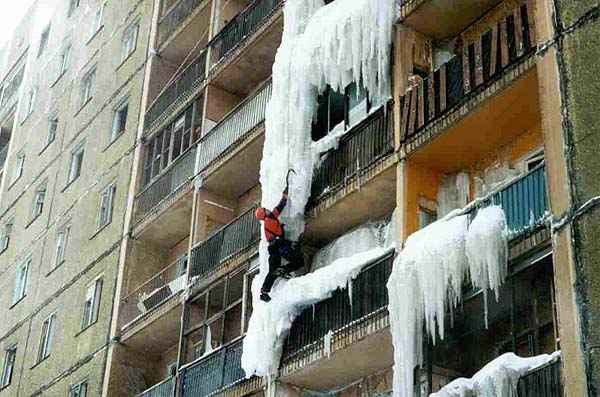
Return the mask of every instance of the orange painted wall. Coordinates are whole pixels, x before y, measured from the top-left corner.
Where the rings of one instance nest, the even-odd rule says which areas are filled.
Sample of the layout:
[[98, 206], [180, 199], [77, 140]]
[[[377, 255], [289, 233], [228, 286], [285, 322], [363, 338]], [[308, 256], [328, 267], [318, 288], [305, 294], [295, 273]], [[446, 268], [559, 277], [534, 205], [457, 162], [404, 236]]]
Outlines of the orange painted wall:
[[419, 230], [419, 198], [423, 197], [430, 200], [437, 200], [437, 190], [443, 174], [432, 170], [420, 164], [412, 163], [409, 161], [407, 167], [407, 181], [406, 214], [406, 233], [403, 235], [407, 236]]

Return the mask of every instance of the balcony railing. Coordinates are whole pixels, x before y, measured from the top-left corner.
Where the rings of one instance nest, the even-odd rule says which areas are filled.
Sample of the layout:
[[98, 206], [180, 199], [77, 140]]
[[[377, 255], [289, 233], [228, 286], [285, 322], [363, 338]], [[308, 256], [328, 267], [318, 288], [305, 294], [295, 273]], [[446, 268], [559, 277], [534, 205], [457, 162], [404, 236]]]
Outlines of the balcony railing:
[[215, 352], [183, 368], [180, 373], [181, 381], [182, 397], [203, 397], [241, 381], [245, 379], [245, 374], [241, 366], [242, 344], [243, 340], [239, 339]]
[[163, 44], [178, 28], [193, 11], [205, 0], [179, 0], [176, 4], [171, 7], [164, 16], [160, 19], [158, 27], [158, 40], [159, 46]]
[[256, 207], [252, 207], [233, 221], [217, 231], [209, 237], [203, 242], [196, 245], [192, 250], [192, 276], [205, 277], [216, 271], [219, 264], [230, 258], [231, 258], [247, 249], [260, 240], [260, 224], [255, 215]]
[[517, 387], [517, 397], [563, 397], [563, 392], [561, 370], [561, 362], [559, 360], [532, 371], [519, 379]]
[[394, 152], [394, 142], [392, 116], [393, 116], [391, 103], [387, 103], [387, 109], [383, 106], [353, 128], [342, 137], [337, 148], [327, 152], [315, 172], [312, 180], [311, 203], [313, 204], [347, 183], [351, 178], [360, 178], [362, 174], [389, 155]]
[[180, 258], [132, 292], [122, 299], [121, 304], [121, 315], [122, 324], [126, 325], [155, 309], [183, 290], [186, 285], [187, 254]]
[[247, 37], [256, 31], [279, 7], [283, 2], [283, 0], [254, 0], [246, 9], [239, 13], [226, 25], [216, 34], [209, 44], [212, 50], [212, 56], [215, 55], [211, 60], [212, 64], [217, 64], [230, 52], [235, 48]]
[[221, 120], [218, 124], [199, 141], [198, 164], [198, 173], [203, 170], [214, 161], [232, 149], [236, 144], [240, 142], [245, 135], [253, 130], [264, 121], [265, 117], [266, 106], [271, 97], [272, 91], [272, 84], [270, 79]]
[[423, 79], [400, 99], [400, 134], [403, 142], [412, 141], [421, 131], [434, 122], [476, 96], [501, 78], [506, 72], [519, 66], [523, 60], [534, 52], [533, 35], [530, 26], [533, 16], [525, 3], [492, 26], [474, 41], [465, 43], [461, 54], [455, 56], [437, 70]]
[[144, 128], [148, 130], [152, 129], [157, 121], [164, 119], [169, 114], [169, 110], [178, 105], [182, 101], [184, 97], [200, 85], [205, 80], [206, 62], [206, 51], [203, 51], [197, 58], [192, 61], [190, 65], [186, 67], [184, 71], [156, 98], [149, 108], [145, 116], [145, 121]]
[[505, 213], [510, 239], [515, 240], [525, 237], [539, 230], [545, 223], [549, 208], [546, 189], [545, 170], [544, 166], [542, 165], [518, 178], [496, 192], [480, 200], [477, 200], [473, 206], [465, 211], [472, 217], [476, 216], [477, 209], [491, 205], [500, 205], [503, 209]]
[[20, 65], [15, 68], [16, 72], [5, 80], [6, 82], [3, 87], [0, 87], [0, 120], [4, 119], [16, 105], [18, 100], [20, 86], [23, 80], [25, 67], [22, 66], [23, 60], [20, 60]]
[[305, 309], [297, 318], [292, 325], [283, 354], [283, 360], [289, 360], [303, 355], [309, 347], [321, 342], [330, 331], [334, 332], [359, 325], [360, 320], [365, 320], [387, 311], [388, 299], [386, 284], [392, 269], [394, 254], [389, 254], [364, 269], [350, 284], [351, 291], [341, 290], [336, 290], [330, 298], [316, 304], [312, 307]]
[[191, 186], [190, 178], [194, 175], [196, 147], [194, 147], [177, 159], [160, 175], [145, 188], [135, 196], [136, 208], [136, 214], [135, 223], [139, 224], [163, 203], [186, 186]]
[[169, 377], [169, 378], [157, 384], [143, 392], [137, 395], [136, 397], [174, 397], [176, 380], [175, 381], [175, 377]]

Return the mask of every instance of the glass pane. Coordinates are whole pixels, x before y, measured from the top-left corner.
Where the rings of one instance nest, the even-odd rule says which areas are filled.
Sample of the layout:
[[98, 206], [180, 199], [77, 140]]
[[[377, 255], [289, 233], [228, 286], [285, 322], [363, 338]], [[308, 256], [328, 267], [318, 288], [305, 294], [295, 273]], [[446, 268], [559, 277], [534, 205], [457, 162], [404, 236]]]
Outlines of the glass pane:
[[187, 336], [187, 344], [186, 359], [186, 363], [188, 363], [199, 358], [204, 354], [205, 350], [204, 332], [205, 330], [204, 328], [200, 328]]
[[221, 316], [214, 321], [207, 325], [206, 330], [206, 337], [205, 354], [210, 353], [210, 351], [214, 350], [218, 348], [222, 345], [223, 329], [223, 317]]
[[209, 319], [217, 313], [224, 309], [224, 299], [225, 285], [223, 281], [221, 283], [209, 291], [208, 314]]
[[241, 300], [243, 294], [243, 290], [244, 276], [245, 275], [244, 271], [240, 271], [234, 275], [229, 279], [228, 292], [227, 307], [236, 301]]
[[330, 91], [330, 107], [329, 112], [330, 116], [329, 131], [333, 130], [337, 125], [344, 122], [345, 118], [345, 107], [346, 97], [342, 93], [335, 91]]
[[189, 310], [188, 323], [186, 328], [189, 329], [199, 325], [199, 324], [203, 323], [206, 319], [205, 307], [207, 295], [202, 295], [201, 297], [191, 302], [189, 306]]
[[241, 335], [242, 306], [240, 302], [240, 304], [231, 309], [226, 312], [225, 317], [224, 342], [224, 344], [236, 338]]

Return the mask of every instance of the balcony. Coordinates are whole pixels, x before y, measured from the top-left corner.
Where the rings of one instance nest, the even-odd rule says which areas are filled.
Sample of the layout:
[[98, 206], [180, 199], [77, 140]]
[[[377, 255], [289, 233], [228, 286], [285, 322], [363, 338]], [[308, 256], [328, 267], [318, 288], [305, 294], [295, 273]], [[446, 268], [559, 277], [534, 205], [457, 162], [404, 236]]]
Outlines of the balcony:
[[400, 21], [415, 30], [438, 40], [446, 39], [454, 36], [458, 34], [478, 19], [487, 11], [498, 4], [498, 0], [456, 0], [449, 2], [446, 0], [399, 0], [400, 6]]
[[386, 368], [393, 364], [393, 357], [391, 345], [391, 335], [387, 330], [389, 326], [389, 319], [387, 311], [388, 299], [386, 284], [392, 269], [393, 253], [379, 259], [367, 267], [351, 282], [350, 291], [336, 290], [330, 298], [304, 310], [294, 322], [289, 334], [284, 350], [279, 373], [282, 381], [313, 390], [325, 390], [344, 384]]
[[[144, 228], [144, 236], [163, 247], [169, 247], [186, 236], [189, 232], [188, 214], [191, 213], [191, 200], [179, 200], [192, 189], [191, 179], [194, 175], [196, 151], [195, 146], [173, 162], [170, 166], [135, 197], [135, 207], [134, 234], [139, 236]], [[161, 219], [157, 222], [153, 222], [149, 226], [150, 220], [156, 220], [155, 216]], [[186, 219], [185, 226], [180, 220]], [[173, 207], [168, 211], [164, 210], [169, 207]]]
[[144, 121], [144, 127], [146, 134], [149, 134], [165, 122], [169, 117], [179, 113], [192, 98], [194, 98], [201, 87], [205, 78], [206, 62], [206, 53], [204, 50], [198, 57], [193, 60], [175, 80], [164, 89], [152, 103], [146, 113]]
[[[264, 138], [262, 133], [264, 124], [266, 107], [271, 97], [272, 91], [272, 84], [270, 79], [258, 87], [256, 91], [239, 104], [199, 141], [199, 155], [198, 164], [204, 188], [223, 194], [237, 197], [258, 183], [258, 176]], [[228, 161], [234, 158], [236, 161]]]
[[[535, 64], [533, 56], [535, 49], [532, 26], [533, 17], [529, 5], [525, 4], [486, 24], [482, 33], [482, 28], [464, 33], [461, 37], [464, 41], [461, 54], [457, 55], [425, 78], [400, 98], [400, 134], [405, 154], [411, 154], [444, 133], [457, 130], [474, 135], [481, 131], [490, 130], [489, 126], [506, 126], [506, 120], [512, 120], [510, 131], [522, 131], [524, 126], [539, 114], [537, 94], [537, 79], [531, 71]], [[511, 137], [506, 137], [501, 130], [473, 136], [475, 143], [481, 143], [481, 147], [497, 147]], [[454, 148], [464, 147], [464, 140], [446, 140], [445, 152], [453, 152]], [[437, 153], [429, 156], [434, 158], [441, 155]], [[477, 107], [477, 115], [472, 114]]]
[[561, 361], [557, 361], [534, 370], [526, 374], [519, 379], [517, 387], [517, 397], [563, 397], [563, 391], [561, 369]]
[[124, 328], [128, 328], [135, 322], [140, 320], [149, 313], [156, 310], [176, 296], [185, 288], [186, 284], [187, 255], [184, 255], [152, 278], [121, 299], [120, 312], [120, 321]]
[[0, 122], [2, 122], [16, 107], [19, 97], [19, 93], [24, 74], [25, 68], [24, 64], [25, 60], [24, 56], [13, 69], [6, 78], [4, 83], [0, 89]]
[[242, 344], [244, 339], [239, 339], [232, 343], [223, 347], [207, 356], [196, 361], [182, 368], [180, 373], [182, 397], [202, 397], [210, 395], [213, 396], [224, 394], [228, 390], [240, 388], [238, 395], [244, 395], [257, 390], [261, 385], [261, 379], [255, 377], [248, 380], [245, 379], [245, 374], [241, 366]]
[[[395, 164], [392, 102], [373, 113], [346, 133], [340, 140], [337, 148], [325, 153], [313, 175], [309, 213], [311, 217], [305, 231], [305, 237], [311, 240], [326, 240], [362, 223], [367, 219], [381, 218], [392, 212], [396, 204], [396, 169], [391, 165]], [[365, 211], [356, 211], [356, 210], [369, 208]]]
[[283, 29], [282, 12], [283, 0], [255, 0], [239, 13], [216, 34], [208, 44], [211, 50], [211, 65], [210, 78], [211, 84], [232, 93], [239, 95], [247, 94], [258, 84], [270, 76], [276, 52], [279, 46]]
[[136, 397], [175, 397], [175, 389], [176, 381], [175, 377], [170, 377], [163, 381], [164, 382], [159, 383], [145, 391], [137, 395]]
[[192, 249], [191, 255], [192, 277], [196, 277], [204, 279], [217, 273], [222, 269], [226, 267], [226, 263], [237, 259], [251, 248], [256, 246], [260, 239], [260, 224], [255, 215], [256, 206], [253, 206], [248, 210], [230, 223], [209, 236], [205, 241], [198, 244]]

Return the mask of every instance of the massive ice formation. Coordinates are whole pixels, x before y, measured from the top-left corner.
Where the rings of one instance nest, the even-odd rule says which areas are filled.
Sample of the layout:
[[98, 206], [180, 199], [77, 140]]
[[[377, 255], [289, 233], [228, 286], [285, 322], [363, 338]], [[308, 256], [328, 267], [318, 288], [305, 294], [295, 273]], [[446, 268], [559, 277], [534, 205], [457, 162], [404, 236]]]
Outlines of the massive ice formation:
[[430, 397], [460, 397], [473, 395], [479, 397], [517, 397], [517, 383], [519, 378], [529, 371], [534, 370], [546, 364], [557, 361], [560, 357], [561, 352], [555, 352], [550, 355], [545, 354], [533, 357], [525, 358], [518, 357], [513, 353], [508, 353], [504, 354], [487, 364], [470, 379], [464, 378], [457, 379], [444, 386], [439, 392], [431, 394]]
[[[266, 110], [266, 130], [260, 174], [263, 195], [261, 205], [271, 208], [276, 205], [285, 184], [288, 168], [296, 170], [290, 181], [290, 200], [283, 216], [289, 238], [295, 239], [303, 232], [305, 206], [309, 197], [314, 167], [319, 154], [327, 145], [312, 145], [311, 128], [317, 105], [317, 96], [329, 84], [333, 90], [341, 90], [352, 82], [362, 82], [362, 89], [367, 89], [375, 103], [389, 96], [391, 30], [396, 14], [396, 0], [352, 0], [336, 1], [327, 5], [321, 0], [288, 0], [284, 7], [284, 30], [273, 68], [273, 93]], [[381, 254], [381, 248], [337, 261], [312, 275], [276, 284], [272, 292], [273, 301], [267, 305], [258, 299], [260, 286], [268, 270], [268, 256], [265, 241], [260, 244], [260, 274], [252, 281], [253, 311], [244, 343], [242, 366], [249, 377], [254, 374], [265, 376], [272, 374], [277, 369], [283, 337], [297, 311], [307, 303], [326, 298], [334, 290], [345, 283], [364, 263], [362, 256]], [[317, 278], [316, 286], [308, 283]], [[343, 130], [334, 137], [339, 140]], [[330, 140], [329, 146], [336, 143]]]
[[455, 308], [460, 301], [463, 281], [469, 271], [475, 287], [497, 291], [506, 273], [506, 223], [503, 211], [500, 207], [491, 207], [480, 211], [470, 225], [468, 215], [458, 215], [456, 210], [444, 218], [409, 236], [402, 251], [395, 260], [392, 273], [388, 282], [390, 322], [394, 349], [394, 397], [413, 397], [414, 367], [422, 363], [422, 331], [424, 326], [429, 337], [435, 342], [437, 336], [444, 339], [444, 318], [446, 311]]

